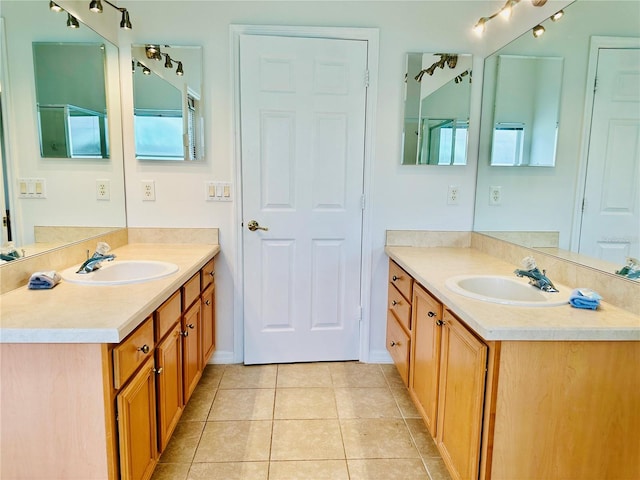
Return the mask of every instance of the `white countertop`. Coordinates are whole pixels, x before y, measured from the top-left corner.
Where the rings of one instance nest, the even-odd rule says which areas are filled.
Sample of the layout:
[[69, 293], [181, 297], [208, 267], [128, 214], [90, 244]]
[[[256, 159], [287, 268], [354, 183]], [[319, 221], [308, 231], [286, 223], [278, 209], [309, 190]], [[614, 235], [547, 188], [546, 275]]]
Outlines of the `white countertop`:
[[[594, 340], [640, 341], [640, 316], [602, 301], [597, 311], [573, 308], [569, 304], [553, 307], [523, 307], [497, 304], [473, 299], [454, 292], [445, 285], [447, 278], [458, 275], [495, 275], [514, 276], [513, 271], [519, 267], [471, 248], [456, 248], [436, 247], [432, 248], [387, 246], [384, 251], [429, 291], [479, 335], [486, 340], [518, 340], [522, 341], [551, 340]], [[556, 285], [559, 290], [572, 288], [562, 285]]]
[[116, 260], [158, 260], [174, 263], [179, 266], [179, 271], [167, 277], [143, 283], [114, 286], [92, 286], [69, 283], [63, 280], [51, 290], [30, 290], [25, 286], [0, 296], [0, 343], [119, 343], [185, 282], [221, 250], [219, 246], [210, 244], [146, 244], [131, 244], [112, 250], [117, 256]]

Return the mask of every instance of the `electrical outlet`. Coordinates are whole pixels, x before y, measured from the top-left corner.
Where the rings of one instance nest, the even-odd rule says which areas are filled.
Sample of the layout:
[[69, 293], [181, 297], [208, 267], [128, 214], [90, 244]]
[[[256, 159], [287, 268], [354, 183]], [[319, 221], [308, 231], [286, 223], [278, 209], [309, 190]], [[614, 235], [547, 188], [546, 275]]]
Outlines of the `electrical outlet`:
[[502, 200], [501, 195], [501, 186], [491, 186], [490, 188], [490, 192], [489, 205], [500, 205]]
[[447, 204], [452, 205], [458, 205], [459, 203], [459, 186], [455, 185], [450, 185], [448, 188]]
[[96, 180], [96, 200], [110, 200], [110, 180]]
[[153, 180], [144, 180], [140, 183], [142, 183], [142, 201], [156, 201], [155, 188], [155, 184]]

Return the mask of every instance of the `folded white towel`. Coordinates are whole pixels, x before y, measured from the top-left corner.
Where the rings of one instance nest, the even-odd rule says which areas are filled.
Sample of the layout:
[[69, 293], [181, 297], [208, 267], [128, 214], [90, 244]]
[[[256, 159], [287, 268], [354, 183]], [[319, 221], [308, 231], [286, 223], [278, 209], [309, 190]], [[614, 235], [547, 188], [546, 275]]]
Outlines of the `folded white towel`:
[[49, 289], [53, 288], [56, 284], [60, 282], [61, 278], [59, 274], [55, 271], [44, 271], [42, 272], [36, 272], [32, 274], [29, 280], [28, 287], [30, 289]]

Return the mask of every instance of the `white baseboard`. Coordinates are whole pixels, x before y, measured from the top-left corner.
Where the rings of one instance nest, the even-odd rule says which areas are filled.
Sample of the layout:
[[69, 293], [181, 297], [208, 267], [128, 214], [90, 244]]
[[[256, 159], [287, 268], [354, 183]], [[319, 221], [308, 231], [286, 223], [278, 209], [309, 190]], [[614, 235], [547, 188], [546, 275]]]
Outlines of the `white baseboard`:
[[234, 360], [234, 353], [231, 351], [220, 351], [216, 350], [207, 363], [212, 364], [231, 364], [235, 363]]
[[380, 363], [385, 364], [394, 363], [388, 351], [385, 349], [383, 350], [371, 350], [368, 359], [368, 363]]

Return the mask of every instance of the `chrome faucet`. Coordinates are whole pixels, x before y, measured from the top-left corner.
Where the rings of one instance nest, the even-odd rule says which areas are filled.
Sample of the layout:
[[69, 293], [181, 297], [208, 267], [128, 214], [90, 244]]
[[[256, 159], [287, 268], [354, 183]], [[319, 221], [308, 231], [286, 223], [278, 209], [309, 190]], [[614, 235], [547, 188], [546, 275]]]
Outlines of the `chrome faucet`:
[[[106, 254], [110, 250], [110, 246], [104, 242], [99, 242], [95, 253], [84, 262], [76, 272], [76, 273], [81, 274], [86, 274], [94, 271], [100, 268], [101, 262], [106, 261], [112, 261], [116, 258], [116, 254]], [[89, 252], [87, 249], [87, 254]]]
[[546, 270], [540, 271], [537, 266], [533, 257], [525, 257], [522, 262], [525, 269], [517, 269], [513, 272], [519, 277], [528, 277], [530, 286], [532, 285], [541, 290], [548, 292], [558, 292], [558, 291], [551, 281], [546, 275]]

